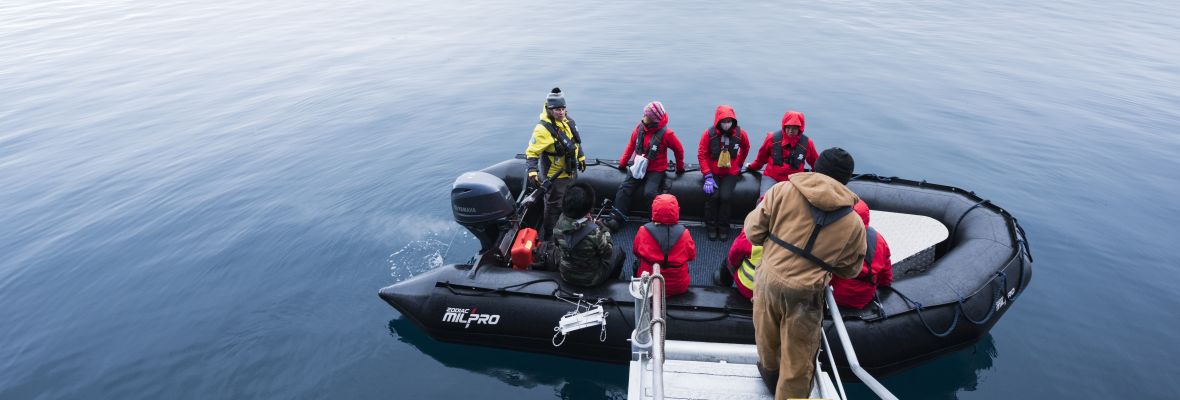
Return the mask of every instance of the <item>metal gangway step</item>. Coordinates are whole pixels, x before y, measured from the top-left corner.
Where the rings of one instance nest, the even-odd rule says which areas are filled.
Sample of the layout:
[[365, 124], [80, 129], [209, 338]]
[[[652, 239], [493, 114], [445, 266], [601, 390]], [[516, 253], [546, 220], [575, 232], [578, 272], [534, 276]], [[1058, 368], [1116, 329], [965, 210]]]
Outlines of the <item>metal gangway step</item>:
[[[653, 274], [646, 274], [632, 281], [631, 292], [637, 298], [636, 327], [632, 334], [632, 356], [629, 372], [628, 399], [774, 399], [763, 381], [756, 367], [758, 356], [754, 345], [665, 340], [665, 319], [663, 278], [657, 263], [653, 268]], [[897, 399], [890, 392], [860, 366], [829, 287], [826, 291], [827, 308], [832, 317], [840, 339], [840, 343], [856, 376], [882, 399]], [[817, 356], [814, 376], [810, 398], [847, 399], [837, 370], [824, 370]], [[829, 343], [825, 335], [822, 345], [830, 365], [835, 365]]]

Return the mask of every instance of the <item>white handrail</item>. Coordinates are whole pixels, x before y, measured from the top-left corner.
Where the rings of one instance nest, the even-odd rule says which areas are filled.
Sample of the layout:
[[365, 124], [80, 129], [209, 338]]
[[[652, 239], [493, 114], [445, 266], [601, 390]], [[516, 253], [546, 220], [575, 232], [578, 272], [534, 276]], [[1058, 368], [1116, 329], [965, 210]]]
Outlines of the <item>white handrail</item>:
[[652, 310], [651, 329], [653, 349], [653, 400], [663, 400], [663, 366], [665, 357], [664, 348], [665, 316], [663, 312], [664, 292], [664, 281], [661, 274], [661, 269], [659, 263], [653, 263], [652, 296]]
[[848, 335], [830, 286], [825, 289], [825, 295], [828, 308], [832, 318], [833, 324], [836, 327], [839, 338], [850, 367], [855, 375], [879, 397], [888, 400], [898, 400], [895, 396], [866, 371], [860, 365]]

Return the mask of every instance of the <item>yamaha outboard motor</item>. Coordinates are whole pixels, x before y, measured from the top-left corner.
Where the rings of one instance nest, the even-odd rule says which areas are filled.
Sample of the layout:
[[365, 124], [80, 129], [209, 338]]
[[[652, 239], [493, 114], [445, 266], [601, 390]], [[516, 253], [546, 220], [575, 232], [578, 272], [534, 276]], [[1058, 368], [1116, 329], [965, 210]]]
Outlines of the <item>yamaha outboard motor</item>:
[[451, 199], [455, 221], [466, 228], [480, 241], [482, 253], [494, 247], [500, 234], [508, 229], [509, 219], [514, 213], [514, 203], [508, 188], [503, 180], [493, 175], [483, 172], [467, 172], [458, 177], [452, 186]]

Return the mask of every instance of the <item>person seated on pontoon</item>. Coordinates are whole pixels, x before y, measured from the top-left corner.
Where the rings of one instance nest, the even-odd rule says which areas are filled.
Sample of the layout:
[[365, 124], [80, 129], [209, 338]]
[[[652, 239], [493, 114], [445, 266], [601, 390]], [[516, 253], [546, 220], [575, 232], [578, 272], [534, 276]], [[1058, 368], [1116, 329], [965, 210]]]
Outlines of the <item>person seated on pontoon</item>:
[[860, 273], [856, 278], [850, 279], [833, 276], [831, 283], [836, 303], [840, 306], [861, 309], [873, 300], [879, 286], [890, 286], [892, 279], [892, 267], [889, 247], [884, 237], [869, 225], [870, 211], [867, 204], [862, 200], [855, 204], [853, 208], [863, 221], [866, 227], [866, 253], [865, 260]]
[[555, 250], [558, 257], [558, 270], [563, 281], [575, 286], [590, 287], [597, 286], [610, 279], [619, 279], [626, 254], [612, 245], [610, 232], [589, 214], [595, 201], [595, 192], [588, 183], [574, 183], [567, 190], [562, 199], [562, 213], [554, 227]]
[[760, 184], [760, 193], [766, 193], [775, 183], [788, 181], [790, 175], [805, 171], [805, 163], [814, 168], [819, 156], [812, 140], [803, 133], [805, 129], [805, 119], [803, 113], [791, 110], [785, 113], [782, 119], [781, 130], [772, 131], [767, 134], [755, 158], [745, 169], [752, 171], [759, 171], [764, 165], [768, 167], [763, 174]]
[[644, 272], [651, 272], [653, 262], [661, 265], [661, 273], [664, 277], [667, 297], [686, 292], [690, 283], [688, 263], [696, 258], [696, 247], [688, 229], [679, 223], [679, 206], [676, 197], [670, 194], [659, 194], [652, 202], [652, 222], [642, 226], [636, 234], [633, 244], [633, 252], [639, 265], [635, 272], [636, 278]]
[[653, 100], [644, 107], [642, 119], [632, 132], [629, 140], [619, 160], [619, 167], [627, 176], [617, 189], [614, 201], [614, 205], [618, 211], [616, 217], [606, 222], [612, 231], [617, 231], [626, 224], [626, 218], [636, 190], [640, 189], [645, 202], [653, 200], [661, 191], [669, 164], [667, 152], [671, 150], [676, 159], [675, 172], [678, 177], [685, 173], [684, 149], [674, 131], [668, 127], [668, 115], [661, 102]]
[[729, 237], [731, 205], [734, 190], [740, 178], [739, 174], [750, 147], [747, 132], [738, 125], [735, 112], [731, 106], [721, 104], [715, 111], [714, 124], [704, 131], [700, 140], [697, 153], [700, 169], [704, 179], [702, 189], [706, 196], [704, 215], [708, 240], [726, 242]]

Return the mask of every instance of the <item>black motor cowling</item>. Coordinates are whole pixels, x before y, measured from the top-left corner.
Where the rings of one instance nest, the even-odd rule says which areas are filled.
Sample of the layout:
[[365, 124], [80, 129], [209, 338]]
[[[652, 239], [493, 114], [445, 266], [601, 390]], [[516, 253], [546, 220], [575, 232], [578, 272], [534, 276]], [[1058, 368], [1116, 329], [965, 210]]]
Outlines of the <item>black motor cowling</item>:
[[451, 194], [452, 209], [456, 222], [463, 226], [479, 239], [481, 246], [481, 253], [494, 247], [501, 232], [507, 229], [510, 217], [514, 214], [514, 203], [508, 188], [503, 180], [493, 175], [483, 172], [467, 172], [458, 177], [454, 182]]

